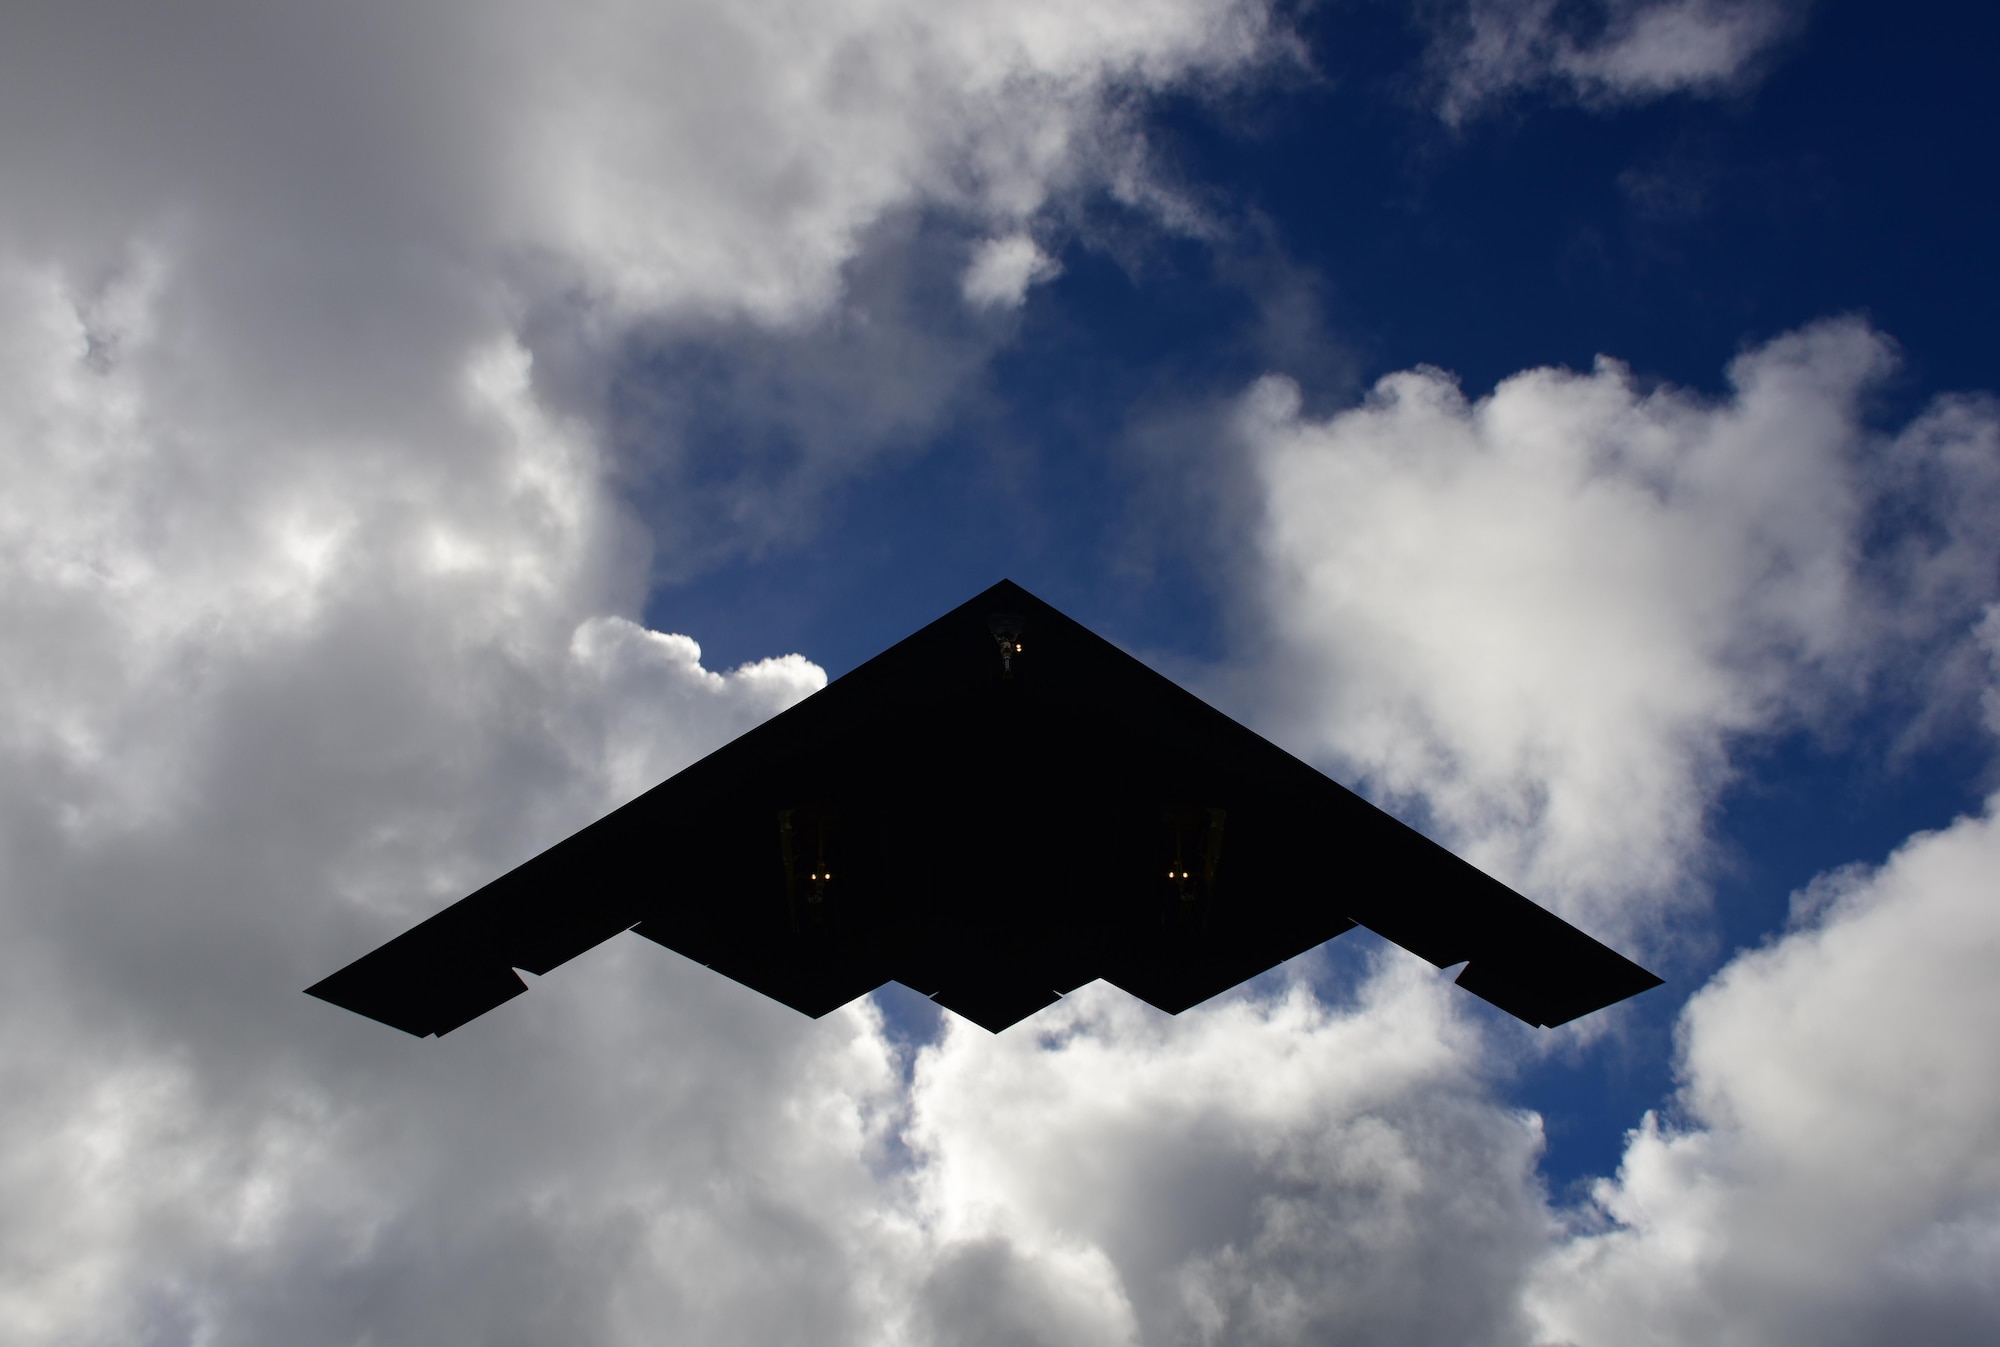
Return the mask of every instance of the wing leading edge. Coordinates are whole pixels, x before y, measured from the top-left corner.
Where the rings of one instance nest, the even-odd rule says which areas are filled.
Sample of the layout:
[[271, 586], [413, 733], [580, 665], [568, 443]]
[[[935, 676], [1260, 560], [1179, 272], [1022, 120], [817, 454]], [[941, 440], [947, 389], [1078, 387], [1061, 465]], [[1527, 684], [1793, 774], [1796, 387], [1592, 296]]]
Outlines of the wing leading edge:
[[814, 1017], [895, 979], [996, 1031], [1098, 977], [1175, 1014], [1360, 924], [1443, 968], [1464, 962], [1457, 984], [1531, 1024], [1554, 1026], [1660, 984], [1659, 979], [1235, 722], [1008, 581], [1004, 581], [773, 719], [307, 990], [313, 995], [417, 1035], [444, 1034], [527, 989], [515, 969], [541, 974], [628, 928]]

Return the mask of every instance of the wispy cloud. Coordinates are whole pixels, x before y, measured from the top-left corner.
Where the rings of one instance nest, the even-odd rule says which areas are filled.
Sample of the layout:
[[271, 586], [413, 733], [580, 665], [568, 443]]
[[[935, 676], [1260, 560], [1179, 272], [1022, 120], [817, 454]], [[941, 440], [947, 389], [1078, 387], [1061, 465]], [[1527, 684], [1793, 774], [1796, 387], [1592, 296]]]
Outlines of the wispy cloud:
[[1524, 91], [1560, 89], [1589, 103], [1631, 103], [1674, 93], [1712, 94], [1740, 87], [1757, 72], [1774, 47], [1795, 30], [1805, 6], [1792, 0], [1599, 0], [1583, 5], [1565, 5], [1556, 0], [1471, 0], [1467, 5], [1429, 8], [1439, 112], [1449, 122], [1460, 124], [1506, 96]]

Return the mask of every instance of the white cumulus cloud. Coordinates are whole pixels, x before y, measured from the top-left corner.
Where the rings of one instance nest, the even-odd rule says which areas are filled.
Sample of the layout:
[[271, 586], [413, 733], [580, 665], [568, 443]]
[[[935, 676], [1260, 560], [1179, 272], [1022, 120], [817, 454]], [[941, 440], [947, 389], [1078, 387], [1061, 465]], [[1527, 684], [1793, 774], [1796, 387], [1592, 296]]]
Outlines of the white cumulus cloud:
[[1992, 1045], [2000, 1035], [2000, 990], [1990, 972], [2000, 953], [2000, 824], [1990, 803], [1985, 813], [1911, 839], [1879, 869], [1826, 875], [1807, 892], [1796, 928], [1730, 965], [1686, 1008], [1679, 1118], [1649, 1116], [1632, 1137], [1617, 1176], [1598, 1185], [1593, 1204], [1610, 1228], [1581, 1235], [1551, 1253], [1529, 1294], [1544, 1342], [1585, 1344], [1970, 1343], [1989, 1340], [2000, 1317], [2000, 1292], [1991, 1273], [2000, 1244], [2000, 1077], [1992, 1069]]
[[[526, 352], [504, 339], [473, 354], [431, 407], [423, 451], [327, 430], [274, 443], [197, 394], [213, 384], [212, 351], [173, 332], [186, 297], [170, 261], [142, 259], [91, 295], [51, 268], [8, 270], [0, 313], [0, 447], [14, 490], [0, 515], [7, 639], [0, 647], [0, 918], [5, 930], [0, 1074], [5, 1090], [0, 1335], [12, 1341], [435, 1339], [443, 1331], [593, 1331], [564, 1285], [616, 1254], [616, 1230], [536, 1209], [535, 1181], [499, 1192], [475, 1154], [567, 1155], [563, 1122], [513, 1113], [517, 1064], [438, 1073], [379, 1026], [324, 1013], [297, 988], [825, 682], [822, 671], [795, 656], [712, 673], [692, 642], [603, 614], [632, 595], [636, 529], [608, 497], [589, 437], [535, 404]], [[835, 1086], [850, 1109], [866, 1060]], [[615, 985], [616, 950], [600, 961], [599, 988]]]
[[1090, 987], [1008, 1035], [955, 1031], [917, 1060], [909, 1138], [920, 1159], [915, 1203], [938, 1245], [929, 1279], [946, 1281], [975, 1328], [968, 1341], [1002, 1341], [1014, 1268], [1060, 1270], [1069, 1297], [1097, 1306], [1089, 1342], [1295, 1343], [1299, 1342], [1496, 1343], [1522, 1340], [1516, 1288], [1549, 1229], [1533, 1170], [1542, 1148], [1539, 1120], [1491, 1102], [1479, 1035], [1453, 1014], [1457, 992], [1416, 961], [1397, 954], [1379, 964], [1353, 1008], [1330, 1010], [1299, 984], [1259, 999], [1229, 999], [1170, 1019], [1104, 986]]
[[1742, 736], [1811, 724], [1860, 695], [1888, 670], [1911, 682], [1963, 668], [2000, 545], [2000, 417], [1989, 402], [1945, 398], [1895, 436], [1870, 431], [1860, 401], [1893, 363], [1887, 341], [1857, 322], [1839, 320], [1783, 337], [1736, 360], [1723, 399], [1640, 385], [1614, 360], [1587, 372], [1527, 370], [1474, 402], [1442, 371], [1421, 368], [1383, 378], [1361, 406], [1319, 422], [1302, 418], [1290, 384], [1266, 380], [1245, 401], [1241, 421], [1264, 487], [1261, 583], [1297, 744], [1361, 774], [1387, 797], [1416, 806], [1475, 860], [1614, 935], [1698, 877], [1707, 814], [1730, 771], [1730, 749]]

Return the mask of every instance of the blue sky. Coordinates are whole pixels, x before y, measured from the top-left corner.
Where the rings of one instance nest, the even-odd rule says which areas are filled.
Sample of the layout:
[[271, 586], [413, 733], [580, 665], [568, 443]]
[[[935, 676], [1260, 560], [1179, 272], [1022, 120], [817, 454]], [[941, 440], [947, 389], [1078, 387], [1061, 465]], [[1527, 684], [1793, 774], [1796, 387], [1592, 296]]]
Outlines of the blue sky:
[[[1961, 7], [1763, 0], [1018, 0], [1014, 3], [317, 4], [262, 11], [184, 0], [135, 13], [92, 3], [29, 7], [0, 31], [0, 930], [0, 1338], [21, 1343], [1617, 1343], [1990, 1341], [2000, 1200], [1994, 735], [2000, 727], [2000, 385], [1994, 365], [1993, 21]], [[1176, 1019], [1094, 986], [996, 1038], [891, 992], [813, 1023], [639, 940], [613, 940], [446, 1041], [414, 1043], [296, 991], [760, 721], [1005, 575], [1670, 978], [1669, 986], [1568, 1030], [1527, 1033], [1398, 951], [1357, 934]]]

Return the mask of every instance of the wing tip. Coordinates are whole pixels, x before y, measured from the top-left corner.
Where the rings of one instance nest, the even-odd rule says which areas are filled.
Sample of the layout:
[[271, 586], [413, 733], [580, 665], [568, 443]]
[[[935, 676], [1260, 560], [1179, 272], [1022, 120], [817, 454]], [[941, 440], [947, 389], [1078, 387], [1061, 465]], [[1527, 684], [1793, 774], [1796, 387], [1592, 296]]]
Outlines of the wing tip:
[[1624, 1001], [1665, 983], [1664, 979], [1609, 949], [1605, 951], [1619, 964], [1594, 970], [1595, 976], [1561, 978], [1550, 974], [1549, 970], [1498, 959], [1473, 960], [1462, 969], [1455, 981], [1456, 985], [1529, 1024], [1543, 1028], [1554, 1028]]
[[305, 989], [303, 993], [419, 1038], [445, 1035], [529, 989], [513, 967], [496, 970], [475, 967], [454, 970], [457, 975], [425, 983], [370, 964], [371, 954]]

